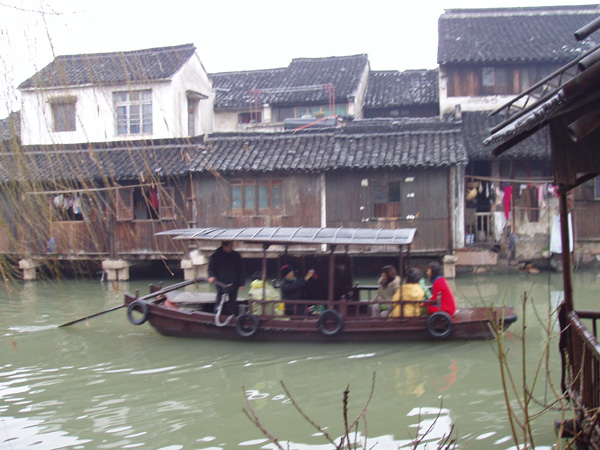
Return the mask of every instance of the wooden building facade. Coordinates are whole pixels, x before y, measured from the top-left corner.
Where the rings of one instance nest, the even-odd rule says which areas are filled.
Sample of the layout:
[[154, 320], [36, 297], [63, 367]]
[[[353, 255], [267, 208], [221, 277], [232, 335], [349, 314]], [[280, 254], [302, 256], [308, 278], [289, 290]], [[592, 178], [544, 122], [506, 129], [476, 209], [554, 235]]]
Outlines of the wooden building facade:
[[455, 246], [455, 210], [460, 209], [463, 174], [466, 157], [459, 125], [434, 119], [393, 121], [389, 120], [359, 121], [338, 128], [275, 133], [215, 134], [208, 137], [206, 153], [193, 166], [196, 197], [196, 227], [221, 226], [225, 227], [284, 226], [382, 228], [414, 227], [418, 229], [412, 252], [442, 255], [451, 252]]
[[161, 260], [180, 257], [186, 248], [163, 236], [156, 236], [157, 232], [187, 226], [192, 217], [191, 184], [187, 164], [196, 152], [202, 151], [201, 138], [121, 143], [111, 143], [46, 147], [22, 147], [17, 151], [0, 153], [0, 163], [5, 170], [0, 177], [2, 194], [0, 202], [1, 225], [0, 252], [6, 255], [40, 261], [49, 259], [66, 261], [139, 260]]

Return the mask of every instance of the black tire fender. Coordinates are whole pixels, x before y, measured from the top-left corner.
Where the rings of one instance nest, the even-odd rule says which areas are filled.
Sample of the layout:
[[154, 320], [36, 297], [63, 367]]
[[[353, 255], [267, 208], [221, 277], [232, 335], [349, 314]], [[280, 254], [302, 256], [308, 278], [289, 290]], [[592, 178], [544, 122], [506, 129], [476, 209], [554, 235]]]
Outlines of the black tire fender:
[[[141, 325], [147, 321], [148, 317], [149, 308], [148, 303], [141, 300], [135, 300], [129, 304], [127, 311], [127, 316], [130, 322], [135, 325]], [[141, 313], [141, 317], [137, 320], [132, 313], [137, 310]]]
[[437, 311], [429, 316], [427, 320], [427, 331], [430, 336], [437, 339], [443, 339], [448, 337], [452, 331], [453, 325], [452, 317], [447, 312], [443, 311]]
[[[322, 312], [319, 316], [317, 323], [319, 330], [323, 335], [328, 336], [334, 336], [338, 334], [342, 331], [344, 324], [343, 318], [342, 314], [335, 310], [329, 309]], [[331, 323], [332, 321], [335, 326], [331, 329], [326, 322]]]
[[259, 330], [259, 321], [258, 317], [250, 313], [244, 313], [237, 317], [235, 325], [235, 329], [238, 334], [243, 337], [248, 338], [254, 336]]

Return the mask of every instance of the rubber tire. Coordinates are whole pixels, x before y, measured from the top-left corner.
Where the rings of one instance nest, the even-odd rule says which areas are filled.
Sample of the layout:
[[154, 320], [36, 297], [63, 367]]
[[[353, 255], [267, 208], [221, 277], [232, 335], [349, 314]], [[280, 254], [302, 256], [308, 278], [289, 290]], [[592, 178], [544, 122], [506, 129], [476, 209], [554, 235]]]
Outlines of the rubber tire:
[[[328, 336], [334, 336], [338, 334], [342, 331], [344, 324], [343, 317], [338, 311], [329, 309], [322, 312], [319, 316], [317, 323], [319, 330], [323, 335]], [[325, 325], [325, 321], [329, 320], [333, 319], [336, 323], [335, 329], [328, 329]]]
[[[444, 339], [448, 337], [452, 331], [453, 327], [452, 317], [448, 313], [444, 311], [437, 311], [429, 316], [427, 320], [427, 331], [430, 336], [437, 339]], [[446, 323], [442, 330], [434, 329], [434, 325], [435, 325], [441, 321]]]
[[[129, 304], [127, 311], [127, 316], [130, 322], [135, 325], [141, 325], [146, 322], [148, 318], [149, 308], [148, 304], [141, 300], [135, 300]], [[137, 309], [140, 311], [142, 315], [138, 320], [133, 315], [133, 311]]]
[[[244, 313], [237, 317], [235, 325], [235, 329], [238, 334], [242, 337], [248, 338], [254, 336], [259, 330], [259, 319], [254, 315], [250, 313]], [[247, 324], [244, 323], [248, 320], [252, 322], [248, 329]]]

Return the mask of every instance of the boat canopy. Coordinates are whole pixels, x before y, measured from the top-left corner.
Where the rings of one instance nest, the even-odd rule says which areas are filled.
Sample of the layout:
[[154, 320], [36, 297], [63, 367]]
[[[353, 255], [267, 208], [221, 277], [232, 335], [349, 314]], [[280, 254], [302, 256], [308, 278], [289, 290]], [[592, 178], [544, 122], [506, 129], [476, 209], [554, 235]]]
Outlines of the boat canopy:
[[385, 229], [359, 228], [325, 228], [291, 227], [254, 227], [252, 228], [201, 228], [179, 229], [161, 232], [156, 234], [174, 236], [174, 239], [189, 240], [234, 241], [241, 241], [249, 243], [278, 244], [282, 245], [291, 244], [318, 244], [341, 245], [411, 245], [417, 228]]

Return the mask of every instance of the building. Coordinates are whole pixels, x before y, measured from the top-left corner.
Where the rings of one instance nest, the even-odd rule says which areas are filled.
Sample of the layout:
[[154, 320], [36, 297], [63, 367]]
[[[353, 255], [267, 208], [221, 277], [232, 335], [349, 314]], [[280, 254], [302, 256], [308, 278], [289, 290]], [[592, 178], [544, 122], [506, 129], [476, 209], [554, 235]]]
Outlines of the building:
[[385, 71], [370, 71], [363, 109], [364, 118], [380, 118], [387, 117], [391, 118], [406, 117], [432, 117], [439, 116], [439, 102], [438, 70], [409, 70], [402, 72], [393, 70]]
[[19, 85], [21, 96], [21, 145], [45, 145], [178, 138], [201, 135], [212, 131], [213, 119], [213, 103], [212, 84], [192, 44], [178, 46], [123, 52], [59, 56], [46, 67]]
[[283, 130], [283, 122], [287, 119], [303, 118], [307, 116], [319, 119], [331, 116], [351, 116], [358, 119], [362, 118], [364, 97], [370, 70], [367, 54], [321, 58], [294, 58], [288, 67], [268, 70], [221, 73], [210, 74], [215, 92], [215, 131], [231, 131], [248, 128], [248, 123], [255, 129]]
[[[480, 250], [495, 246], [510, 251], [511, 257], [521, 261], [541, 258], [543, 251], [547, 251], [558, 203], [549, 184], [552, 178], [549, 137], [546, 131], [535, 133], [521, 142], [513, 152], [500, 158], [493, 158], [482, 142], [501, 121], [503, 117], [489, 117], [491, 113], [523, 90], [534, 87], [561, 66], [572, 61], [594, 45], [593, 38], [578, 42], [572, 36], [577, 29], [597, 18], [600, 13], [599, 5], [574, 6], [472, 9], [448, 9], [438, 21], [439, 38], [438, 51], [440, 112], [443, 116], [452, 115], [463, 121], [465, 142], [469, 157], [469, 163], [466, 169], [466, 193], [465, 222], [467, 247]], [[535, 90], [536, 97], [543, 97], [548, 86], [542, 82]], [[470, 254], [459, 252], [459, 264], [464, 256], [466, 264], [473, 261]], [[487, 260], [495, 263], [495, 255]]]

